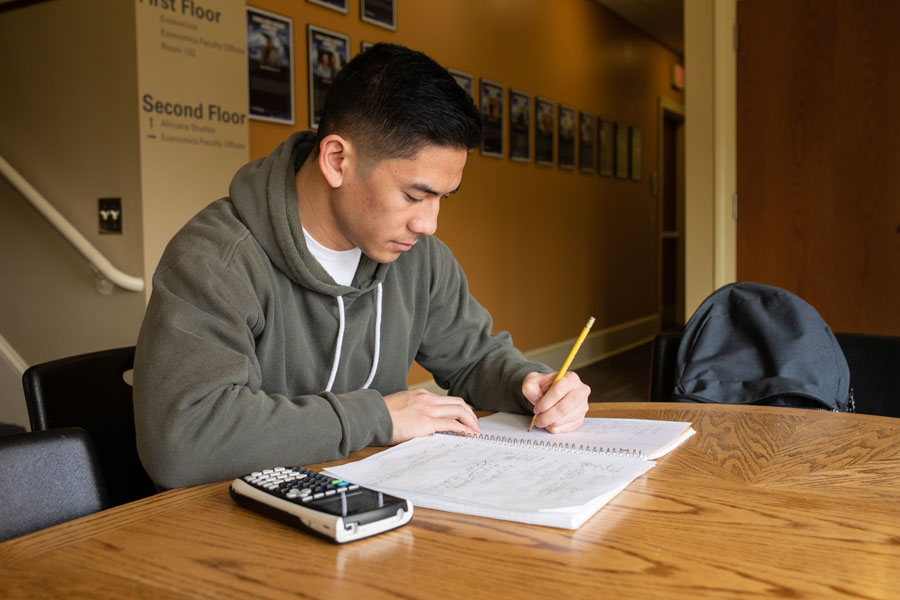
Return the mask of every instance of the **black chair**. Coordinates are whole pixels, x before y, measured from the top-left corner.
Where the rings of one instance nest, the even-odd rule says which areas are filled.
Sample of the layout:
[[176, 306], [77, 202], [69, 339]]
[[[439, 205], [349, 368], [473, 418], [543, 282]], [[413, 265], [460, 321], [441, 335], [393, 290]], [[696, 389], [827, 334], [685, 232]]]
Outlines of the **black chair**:
[[663, 332], [656, 335], [653, 341], [649, 397], [650, 401], [660, 402], [669, 401], [675, 385], [676, 377], [676, 355], [682, 336], [682, 332]]
[[107, 493], [91, 438], [85, 430], [78, 428], [63, 428], [0, 436], [0, 541], [19, 536], [102, 510], [108, 506]]
[[900, 417], [900, 337], [889, 336], [843, 333], [836, 333], [835, 336], [841, 347], [850, 368], [850, 384], [853, 389], [857, 412], [867, 414], [895, 417]]
[[74, 356], [33, 366], [23, 374], [23, 384], [32, 431], [64, 427], [81, 427], [90, 434], [95, 446], [109, 495], [111, 505], [115, 506], [154, 494], [157, 490], [141, 464], [137, 454], [134, 419], [132, 388], [123, 378], [124, 373], [133, 368], [134, 346]]
[[[862, 334], [834, 333], [842, 349], [850, 369], [850, 384], [853, 392], [857, 413], [894, 417], [900, 417], [900, 337]], [[675, 368], [677, 351], [681, 340], [681, 332], [659, 334], [654, 338], [649, 397], [650, 401], [668, 401], [674, 389], [677, 375]]]

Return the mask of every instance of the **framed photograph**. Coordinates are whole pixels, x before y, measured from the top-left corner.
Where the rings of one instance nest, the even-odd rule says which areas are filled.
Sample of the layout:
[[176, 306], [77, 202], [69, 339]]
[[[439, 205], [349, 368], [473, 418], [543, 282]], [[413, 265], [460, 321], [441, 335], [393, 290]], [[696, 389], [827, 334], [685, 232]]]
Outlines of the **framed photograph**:
[[348, 13], [348, 0], [307, 0], [307, 2], [328, 8], [346, 14]]
[[474, 81], [472, 75], [464, 72], [453, 69], [447, 69], [457, 82], [468, 94], [468, 95], [474, 99]]
[[349, 60], [349, 40], [348, 36], [323, 29], [312, 25], [308, 25], [308, 63], [309, 115], [311, 128], [317, 128], [324, 107], [325, 95], [332, 82], [343, 67]]
[[249, 103], [249, 118], [258, 120], [293, 125], [295, 121], [294, 107], [293, 22], [291, 18], [247, 6], [247, 40]]
[[397, 25], [396, 0], [360, 0], [360, 16], [362, 21], [376, 25], [396, 32]]
[[614, 175], [614, 169], [615, 159], [614, 148], [615, 124], [611, 121], [603, 119], [598, 119], [599, 141], [598, 139], [599, 169], [600, 175], [609, 176]]
[[558, 164], [560, 168], [569, 169], [574, 169], [575, 165], [575, 147], [576, 125], [576, 112], [574, 108], [559, 104], [559, 111], [558, 140]]
[[579, 167], [581, 171], [591, 173], [595, 172], [595, 149], [596, 127], [596, 118], [592, 115], [579, 111], [578, 119], [579, 127], [579, 148], [578, 152], [579, 158]]
[[375, 45], [375, 44], [370, 42], [362, 41], [360, 45], [361, 51], [361, 52], [365, 52], [366, 51]]
[[642, 160], [642, 137], [641, 130], [635, 127], [630, 127], [630, 171], [631, 179], [637, 181], [641, 180]]
[[538, 97], [535, 100], [535, 161], [537, 165], [554, 166], [554, 135], [555, 123], [556, 103], [549, 100]]
[[616, 123], [615, 146], [615, 174], [617, 178], [629, 178], [629, 127], [620, 123]]
[[484, 122], [484, 133], [481, 151], [482, 155], [496, 157], [503, 157], [503, 105], [504, 87], [500, 84], [484, 79], [480, 79], [480, 90], [481, 110]]
[[515, 161], [530, 162], [531, 158], [530, 145], [531, 105], [531, 95], [515, 89], [509, 89], [509, 123], [508, 130], [510, 159]]

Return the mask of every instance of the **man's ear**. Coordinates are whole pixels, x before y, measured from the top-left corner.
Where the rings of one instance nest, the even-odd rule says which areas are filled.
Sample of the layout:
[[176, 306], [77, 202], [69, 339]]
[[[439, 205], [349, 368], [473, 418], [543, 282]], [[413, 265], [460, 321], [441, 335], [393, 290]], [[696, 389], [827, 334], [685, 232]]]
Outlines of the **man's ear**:
[[344, 182], [345, 178], [355, 159], [355, 154], [352, 146], [347, 139], [335, 134], [331, 134], [322, 139], [319, 146], [318, 166], [328, 184], [333, 188], [339, 188]]

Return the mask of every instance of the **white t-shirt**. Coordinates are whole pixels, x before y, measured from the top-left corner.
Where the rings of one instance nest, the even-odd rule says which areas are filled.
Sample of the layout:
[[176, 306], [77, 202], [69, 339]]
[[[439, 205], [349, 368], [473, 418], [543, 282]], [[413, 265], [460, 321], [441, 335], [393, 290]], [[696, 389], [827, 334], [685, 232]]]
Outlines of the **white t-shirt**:
[[357, 247], [344, 251], [332, 250], [320, 244], [303, 228], [303, 233], [305, 237], [308, 249], [326, 271], [338, 284], [347, 286], [351, 284], [361, 258], [361, 250]]

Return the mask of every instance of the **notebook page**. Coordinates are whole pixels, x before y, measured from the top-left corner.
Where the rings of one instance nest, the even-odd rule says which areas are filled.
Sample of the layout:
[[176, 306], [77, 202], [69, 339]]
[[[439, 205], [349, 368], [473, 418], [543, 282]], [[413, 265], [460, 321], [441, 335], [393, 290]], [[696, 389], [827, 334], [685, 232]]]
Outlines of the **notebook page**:
[[415, 505], [430, 506], [423, 500], [431, 498], [467, 507], [483, 507], [497, 510], [533, 512], [559, 510], [576, 512], [596, 499], [607, 494], [614, 494], [653, 466], [652, 462], [616, 457], [598, 457], [579, 453], [508, 446], [477, 440], [445, 435], [434, 435], [415, 439], [358, 461], [326, 469], [327, 473], [345, 480], [410, 499]]
[[542, 429], [528, 430], [531, 420], [531, 416], [508, 413], [496, 413], [479, 419], [483, 435], [503, 436], [537, 443], [571, 445], [577, 448], [582, 446], [601, 449], [611, 448], [616, 450], [624, 448], [643, 452], [645, 458], [652, 459], [666, 454], [695, 433], [689, 422], [615, 418], [587, 418], [577, 431], [561, 434], [552, 434]]

